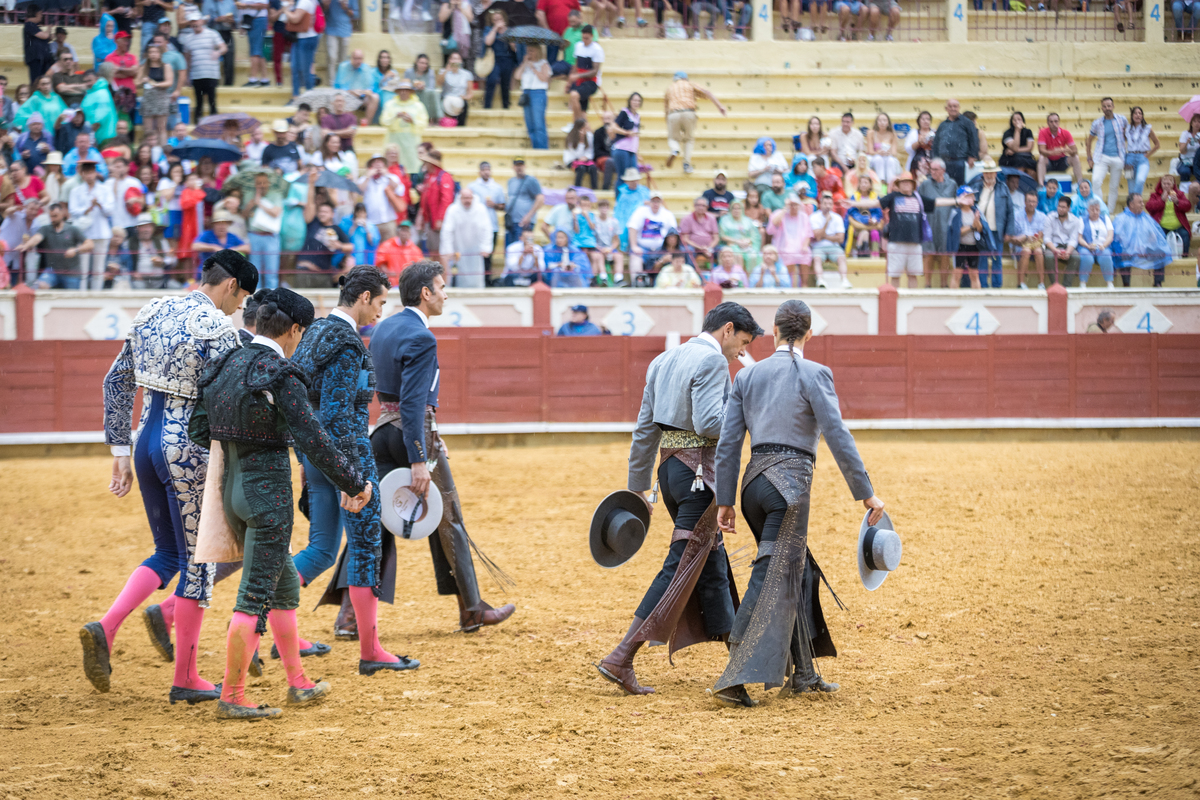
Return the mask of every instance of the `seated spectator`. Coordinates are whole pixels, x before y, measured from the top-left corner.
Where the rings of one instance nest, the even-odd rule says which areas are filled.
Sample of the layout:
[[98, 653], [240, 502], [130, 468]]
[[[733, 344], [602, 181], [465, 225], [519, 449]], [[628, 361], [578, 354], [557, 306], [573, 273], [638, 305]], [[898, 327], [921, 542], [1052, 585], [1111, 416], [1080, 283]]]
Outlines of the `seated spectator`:
[[734, 194], [727, 189], [727, 177], [724, 170], [718, 169], [714, 175], [712, 187], [704, 191], [701, 196], [705, 199], [709, 213], [719, 218], [728, 212], [734, 200]]
[[651, 190], [648, 205], [639, 207], [628, 220], [627, 229], [630, 254], [630, 272], [635, 281], [643, 271], [644, 260], [649, 260], [652, 265], [661, 253], [663, 243], [667, 232], [677, 228], [677, 221], [673, 213], [663, 206], [661, 194]]
[[16, 138], [14, 145], [15, 153], [26, 165], [29, 170], [35, 170], [54, 149], [53, 139], [49, 132], [45, 130], [44, 121], [40, 114], [32, 114], [27, 120], [26, 131]]
[[[871, 257], [878, 257], [880, 250], [884, 225], [882, 211], [877, 208], [863, 208], [851, 207], [847, 213], [846, 222], [850, 228], [845, 247], [846, 253], [861, 256], [869, 253]], [[878, 200], [878, 195], [868, 174], [859, 177], [857, 190], [848, 197], [852, 203], [862, 200]]]
[[[1132, 31], [1135, 27], [1134, 13], [1135, 11], [1135, 3], [1131, 0], [1113, 0], [1112, 9], [1114, 16], [1115, 27], [1118, 33], [1124, 33], [1127, 26]], [[1125, 19], [1121, 20], [1124, 13]]]
[[507, 287], [524, 287], [540, 280], [542, 275], [547, 269], [543, 249], [534, 242], [532, 230], [523, 230], [517, 240], [507, 246], [505, 250], [505, 267], [501, 283]]
[[354, 151], [354, 137], [358, 127], [358, 121], [355, 115], [346, 111], [345, 97], [339, 94], [334, 96], [332, 103], [332, 113], [326, 113], [319, 116], [318, 123], [327, 135], [335, 135], [339, 137], [339, 149], [343, 151]]
[[916, 127], [910, 130], [905, 140], [905, 150], [909, 154], [906, 169], [914, 174], [918, 180], [928, 176], [928, 164], [932, 157], [932, 150], [936, 134], [932, 126], [932, 114], [928, 111], [920, 111], [916, 121]]
[[842, 179], [842, 171], [835, 166], [827, 168], [824, 158], [819, 156], [811, 159], [810, 164], [813, 176], [817, 184], [817, 192], [829, 191], [834, 196], [835, 208], [839, 213], [845, 213], [845, 194]]
[[1047, 127], [1040, 130], [1037, 137], [1039, 156], [1037, 163], [1037, 178], [1039, 186], [1045, 184], [1047, 171], [1064, 172], [1070, 165], [1076, 186], [1082, 181], [1082, 171], [1077, 146], [1070, 132], [1060, 126], [1060, 116], [1052, 111], [1047, 118]]
[[840, 128], [830, 134], [830, 145], [832, 156], [831, 166], [837, 166], [844, 170], [853, 169], [859, 154], [863, 152], [865, 144], [864, 136], [854, 125], [854, 115], [848, 112], [842, 116]]
[[1060, 190], [1060, 184], [1056, 179], [1051, 178], [1046, 181], [1045, 186], [1038, 190], [1038, 210], [1048, 216], [1056, 214]]
[[760, 230], [765, 228], [773, 212], [762, 205], [760, 193], [757, 188], [750, 186], [746, 191], [745, 207], [744, 210], [746, 217], [750, 219]]
[[1114, 329], [1115, 323], [1115, 314], [1111, 309], [1105, 308], [1100, 311], [1095, 322], [1089, 324], [1086, 332], [1090, 334], [1095, 333], [1109, 333]]
[[305, 239], [296, 261], [297, 274], [292, 279], [293, 286], [299, 288], [331, 288], [335, 285], [333, 257], [337, 252], [344, 255], [341, 265], [341, 273], [348, 273], [354, 267], [353, 247], [344, 231], [336, 225], [334, 219], [335, 209], [333, 203], [325, 199], [318, 203], [314, 184], [318, 175], [318, 170], [311, 170], [307, 178], [308, 189], [304, 210], [304, 220], [306, 224]]
[[393, 286], [397, 285], [402, 271], [409, 265], [424, 258], [422, 251], [413, 239], [412, 232], [412, 223], [406, 219], [398, 223], [396, 236], [380, 243], [375, 253], [376, 265], [386, 272]]
[[780, 259], [788, 270], [793, 287], [800, 288], [807, 286], [808, 273], [811, 262], [811, 251], [809, 245], [813, 236], [808, 213], [801, 204], [798, 196], [794, 192], [787, 195], [784, 209], [774, 212], [766, 229], [780, 254]]
[[553, 288], [582, 288], [590, 285], [591, 271], [587, 256], [571, 244], [569, 233], [564, 230], [557, 230], [550, 246], [544, 250], [545, 267], [548, 274], [549, 285]]
[[163, 239], [155, 237], [156, 227], [153, 217], [148, 213], [142, 213], [136, 219], [136, 231], [134, 239], [127, 243], [127, 247], [131, 277], [131, 285], [133, 289], [158, 289], [167, 287], [167, 276], [173, 270], [176, 260], [172, 252]]
[[579, 197], [579, 207], [575, 215], [571, 240], [572, 245], [587, 255], [591, 264], [593, 275], [600, 276], [604, 274], [603, 268], [604, 262], [597, 248], [597, 238], [596, 234], [597, 218], [595, 213], [592, 209], [591, 200], [586, 194]]
[[1186, 182], [1195, 179], [1200, 180], [1200, 175], [1193, 175], [1192, 166], [1200, 153], [1200, 112], [1192, 115], [1187, 129], [1180, 134], [1178, 145], [1179, 154], [1177, 172], [1182, 182]]
[[[869, 156], [869, 167], [885, 185], [890, 185], [891, 181], [902, 171], [898, 156], [901, 151], [901, 144], [893, 129], [889, 114], [880, 112], [877, 116], [874, 127], [869, 131], [865, 140], [865, 154]], [[859, 171], [863, 168], [858, 166]], [[858, 159], [856, 165], [860, 164]]]
[[846, 231], [843, 218], [834, 211], [832, 193], [826, 192], [819, 197], [819, 209], [809, 216], [809, 224], [812, 232], [813, 242], [811, 247], [813, 259], [813, 265], [818, 288], [834, 288], [824, 275], [823, 264], [827, 261], [835, 266], [841, 278], [840, 289], [845, 290], [854, 288], [848, 277], [848, 265], [843, 246], [846, 236]]
[[72, 52], [64, 49], [60, 53], [54, 67], [50, 73], [51, 77], [52, 87], [69, 107], [77, 107], [81, 101], [87, 89], [82, 71], [78, 71]]
[[673, 289], [677, 288], [696, 289], [702, 287], [702, 282], [694, 268], [686, 263], [685, 256], [681, 251], [672, 254], [671, 262], [660, 270], [654, 280], [654, 287], [658, 289]]
[[1010, 117], [1010, 125], [1002, 135], [1002, 154], [999, 160], [999, 166], [1019, 169], [1032, 177], [1037, 177], [1037, 163], [1032, 154], [1035, 142], [1035, 138], [1031, 129], [1026, 126], [1025, 119], [1022, 112], [1014, 111]]
[[722, 249], [730, 249], [738, 255], [747, 271], [754, 274], [760, 262], [759, 253], [762, 248], [762, 236], [760, 226], [744, 214], [744, 202], [734, 199], [728, 212], [720, 218], [718, 226]]
[[268, 145], [265, 139], [265, 129], [261, 124], [250, 133], [250, 140], [245, 144], [244, 149], [245, 155], [247, 159], [256, 163], [261, 163], [263, 153]]
[[[623, 229], [612, 214], [608, 199], [601, 199], [597, 204], [597, 214], [595, 222], [596, 251], [600, 258], [601, 266], [596, 272], [597, 277], [606, 277], [609, 286], [622, 283], [624, 276], [624, 254], [621, 250], [620, 237]], [[611, 269], [607, 266], [611, 264]]]
[[1107, 207], [1099, 198], [1093, 197], [1087, 208], [1087, 212], [1083, 220], [1083, 230], [1079, 238], [1079, 286], [1086, 286], [1090, 277], [1093, 265], [1098, 262], [1107, 288], [1113, 289], [1114, 265], [1112, 247], [1114, 229], [1111, 220], [1101, 212]]
[[[1071, 209], [1071, 213], [1082, 219], [1088, 216], [1088, 207], [1095, 198], [1092, 193], [1092, 186], [1090, 180], [1084, 178], [1076, 188], [1076, 193], [1072, 201]], [[1110, 215], [1106, 205], [1102, 207], [1102, 216], [1107, 217]]]
[[574, 46], [573, 55], [576, 61], [568, 74], [568, 98], [573, 120], [586, 115], [590, 97], [598, 91], [605, 55], [601, 46], [594, 41], [594, 27], [586, 24], [581, 31], [581, 41]]
[[737, 256], [730, 248], [720, 250], [719, 262], [712, 269], [710, 275], [710, 281], [724, 288], [735, 288], [746, 287], [749, 283], [749, 279], [742, 264], [738, 261]]
[[693, 251], [697, 267], [703, 269], [711, 265], [714, 260], [714, 252], [720, 243], [717, 220], [707, 212], [707, 201], [702, 197], [698, 197], [693, 204], [693, 212], [685, 216], [679, 223], [679, 234], [683, 245]]
[[454, 51], [449, 56], [446, 68], [438, 72], [437, 84], [441, 91], [441, 103], [445, 116], [454, 117], [459, 128], [467, 124], [469, 102], [474, 95], [473, 83], [476, 79], [472, 72], [464, 68], [462, 56]]
[[326, 134], [322, 146], [309, 157], [309, 163], [351, 179], [355, 181], [358, 171], [358, 164], [356, 154], [351, 150], [344, 150], [341, 146], [341, 138], [336, 134]]
[[771, 176], [769, 187], [760, 190], [760, 202], [765, 209], [772, 212], [782, 209], [787, 195], [794, 192], [789, 192], [786, 187], [784, 177], [777, 173]]
[[1024, 195], [1024, 210], [1015, 215], [1015, 232], [1010, 241], [1013, 249], [1017, 256], [1017, 278], [1020, 289], [1028, 289], [1024, 278], [1031, 256], [1035, 262], [1039, 280], [1038, 289], [1045, 289], [1044, 249], [1043, 245], [1045, 228], [1048, 221], [1045, 214], [1038, 210], [1037, 194]]
[[1120, 273], [1125, 287], [1130, 285], [1131, 268], [1135, 268], [1153, 272], [1154, 287], [1162, 286], [1165, 275], [1165, 268], [1173, 259], [1173, 252], [1161, 226], [1146, 210], [1146, 203], [1141, 195], [1134, 194], [1129, 197], [1125, 211], [1113, 219], [1113, 223], [1116, 246], [1113, 252], [1119, 252]]
[[954, 275], [951, 284], [952, 288], [960, 288], [964, 275], [968, 276], [971, 288], [980, 290], [981, 286], [979, 271], [979, 256], [984, 227], [981, 213], [975, 202], [976, 196], [973, 188], [968, 185], [959, 188], [957, 194], [958, 206], [952, 211], [947, 237], [948, 250], [955, 254]]
[[760, 265], [754, 269], [750, 276], [750, 286], [754, 288], [791, 288], [792, 284], [787, 268], [780, 262], [778, 250], [772, 245], [766, 245], [762, 247]]
[[273, 169], [285, 174], [297, 171], [303, 162], [304, 158], [298, 145], [289, 139], [290, 128], [285, 120], [277, 119], [272, 124], [272, 129], [274, 140], [263, 149], [260, 161], [262, 166]]
[[438, 88], [436, 82], [436, 75], [432, 72], [428, 56], [420, 53], [416, 58], [413, 67], [407, 69], [404, 73], [403, 78], [411, 83], [410, 89], [414, 95], [426, 109], [429, 124], [437, 124], [441, 117], [441, 107]]
[[561, 325], [556, 335], [561, 336], [594, 336], [603, 335], [602, 329], [590, 321], [587, 305], [579, 305], [571, 306], [569, 321]]
[[192, 250], [198, 253], [211, 253], [226, 249], [233, 249], [248, 255], [251, 249], [248, 243], [240, 239], [229, 230], [234, 216], [222, 208], [214, 212], [211, 222], [211, 228], [204, 231], [195, 239], [192, 245]]
[[807, 188], [806, 196], [813, 199], [819, 195], [815, 178], [810, 173], [808, 160], [802, 153], [798, 153], [793, 156], [792, 167], [785, 177], [785, 188], [790, 191], [794, 191], [801, 195], [800, 185]]
[[573, 188], [568, 188], [564, 193], [564, 201], [553, 206], [543, 219], [541, 223], [541, 231], [548, 241], [553, 241], [555, 231], [561, 230], [573, 233], [575, 226], [575, 216], [578, 211], [578, 192]]
[[356, 264], [375, 265], [376, 252], [380, 242], [380, 235], [378, 227], [368, 221], [366, 207], [362, 202], [355, 204], [353, 215], [344, 217], [339, 225], [346, 235], [353, 247], [351, 254]]
[[572, 130], [567, 134], [563, 157], [564, 166], [574, 171], [574, 185], [583, 187], [583, 180], [585, 176], [590, 177], [590, 188], [595, 191], [598, 187], [598, 172], [594, 157], [593, 146], [593, 135], [588, 126], [586, 118], [575, 120], [572, 126]]
[[684, 246], [677, 230], [671, 229], [667, 233], [660, 248], [656, 259], [652, 264], [650, 272], [655, 272], [669, 264], [674, 253], [679, 252], [683, 253], [688, 264], [694, 267], [694, 254], [691, 248]]
[[886, 41], [893, 41], [893, 32], [900, 19], [901, 13], [901, 8], [898, 0], [865, 0], [864, 5], [868, 11], [869, 25], [868, 41], [874, 41], [881, 17], [885, 12], [884, 8], [886, 4], [886, 15], [888, 20], [887, 31], [885, 37]]
[[873, 191], [878, 192], [885, 188], [890, 182], [881, 181], [880, 176], [869, 166], [870, 160], [866, 153], [862, 153], [858, 157], [853, 168], [846, 172], [843, 181], [844, 192], [847, 196], [858, 189], [860, 176], [868, 177], [871, 181]]
[[75, 146], [64, 155], [62, 168], [65, 176], [70, 177], [76, 174], [78, 162], [82, 159], [95, 162], [98, 173], [106, 180], [109, 174], [108, 167], [101, 155], [100, 151], [91, 145], [91, 137], [85, 133], [81, 133], [76, 137]]
[[1187, 257], [1190, 251], [1191, 238], [1190, 227], [1187, 212], [1193, 208], [1187, 196], [1177, 188], [1175, 175], [1167, 174], [1161, 178], [1150, 197], [1145, 200], [1145, 209], [1161, 227], [1165, 234], [1175, 233], [1182, 239], [1182, 256]]
[[806, 156], [806, 161], [816, 156], [829, 157], [831, 149], [831, 139], [826, 134], [819, 116], [811, 116], [805, 132], [793, 137], [794, 150]]
[[778, 175], [782, 179], [789, 169], [788, 161], [783, 154], [779, 152], [773, 139], [769, 137], [761, 137], [757, 141], [748, 164], [748, 179], [763, 192], [769, 189], [773, 184], [773, 176]]
[[[361, 101], [364, 112], [363, 119], [368, 124], [373, 122], [380, 107], [380, 76], [377, 69], [364, 62], [364, 55], [361, 49], [352, 50], [350, 59], [341, 63], [337, 69], [333, 88], [344, 90]], [[335, 113], [340, 113], [335, 109]]]

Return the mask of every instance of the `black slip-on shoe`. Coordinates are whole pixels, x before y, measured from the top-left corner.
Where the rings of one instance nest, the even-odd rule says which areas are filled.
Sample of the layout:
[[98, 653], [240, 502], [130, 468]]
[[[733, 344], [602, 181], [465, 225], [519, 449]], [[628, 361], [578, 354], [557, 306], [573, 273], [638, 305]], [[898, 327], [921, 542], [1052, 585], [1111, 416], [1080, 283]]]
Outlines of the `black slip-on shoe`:
[[111, 670], [110, 657], [105, 632], [100, 622], [89, 622], [82, 627], [79, 633], [83, 650], [83, 665], [86, 676], [96, 690], [102, 693], [110, 692], [110, 682]]
[[217, 719], [230, 720], [238, 719], [251, 721], [279, 717], [283, 710], [262, 705], [255, 707], [249, 707], [231, 703], [218, 699], [216, 713]]
[[195, 705], [196, 703], [220, 699], [222, 684], [218, 683], [213, 690], [199, 690], [173, 686], [172, 687], [169, 694], [169, 701], [172, 705], [178, 702], [185, 702], [189, 705]]
[[[299, 652], [301, 657], [316, 656], [323, 656], [331, 652], [331, 646], [318, 642], [313, 642], [309, 648], [301, 649]], [[275, 660], [279, 660], [281, 656], [276, 645], [273, 644], [270, 653], [270, 657]]]
[[249, 674], [254, 677], [261, 677], [263, 673], [263, 663], [258, 652], [257, 648], [248, 667]]
[[326, 696], [331, 692], [331, 685], [325, 681], [318, 681], [314, 687], [306, 689], [301, 689], [294, 687], [289, 687], [287, 699], [288, 705], [301, 705], [313, 702]]
[[165, 662], [174, 662], [174, 646], [171, 641], [169, 628], [166, 622], [160, 605], [154, 604], [146, 608], [143, 613], [143, 620], [151, 639], [152, 643]]
[[404, 671], [417, 669], [420, 665], [419, 660], [411, 659], [406, 656], [399, 656], [399, 662], [384, 662], [360, 660], [358, 669], [360, 675], [373, 675], [377, 672], [382, 671]]

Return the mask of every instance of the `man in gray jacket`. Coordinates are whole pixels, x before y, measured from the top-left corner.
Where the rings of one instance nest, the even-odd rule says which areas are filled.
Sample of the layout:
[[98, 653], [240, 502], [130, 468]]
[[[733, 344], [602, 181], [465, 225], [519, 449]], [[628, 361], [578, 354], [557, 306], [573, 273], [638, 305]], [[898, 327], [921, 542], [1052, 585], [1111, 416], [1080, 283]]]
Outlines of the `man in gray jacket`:
[[738, 374], [727, 405], [716, 461], [718, 521], [722, 531], [733, 533], [741, 451], [746, 432], [751, 433], [752, 455], [742, 487], [742, 512], [759, 545], [749, 585], [728, 638], [730, 657], [726, 670], [715, 686], [716, 700], [731, 705], [754, 706], [743, 685], [762, 682], [766, 688], [785, 685], [794, 692], [838, 690], [837, 684], [824, 682], [814, 668], [813, 657], [837, 655], [820, 611], [817, 580], [821, 573], [807, 550], [809, 501], [817, 443], [822, 433], [855, 499], [864, 502], [874, 524], [880, 519], [884, 505], [876, 496], [852, 436], [842, 420], [830, 368], [803, 359], [803, 346], [811, 336], [811, 310], [800, 300], [788, 300], [777, 310], [774, 329], [776, 353]]
[[651, 488], [656, 449], [660, 454], [656, 492], [661, 491], [674, 525], [669, 553], [636, 612], [633, 622], [621, 643], [596, 666], [604, 678], [621, 686], [626, 694], [648, 694], [655, 690], [638, 684], [632, 659], [644, 642], [669, 643], [669, 653], [700, 641], [724, 641], [733, 622], [736, 588], [716, 523], [715, 487], [715, 452], [730, 386], [729, 366], [762, 331], [749, 312], [737, 303], [724, 302], [707, 313], [700, 336], [658, 356], [648, 368], [646, 385], [630, 455], [628, 488], [645, 496]]

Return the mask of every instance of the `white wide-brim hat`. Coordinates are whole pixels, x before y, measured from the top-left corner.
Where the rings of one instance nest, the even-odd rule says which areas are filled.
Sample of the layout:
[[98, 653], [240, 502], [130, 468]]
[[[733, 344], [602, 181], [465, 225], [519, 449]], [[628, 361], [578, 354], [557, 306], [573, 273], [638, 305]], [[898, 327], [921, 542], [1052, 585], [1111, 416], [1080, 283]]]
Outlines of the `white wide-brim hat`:
[[431, 480], [424, 501], [411, 490], [412, 476], [411, 469], [402, 468], [391, 471], [383, 477], [379, 484], [382, 523], [385, 528], [399, 538], [411, 540], [424, 539], [433, 533], [441, 522], [443, 511], [443, 499], [437, 486]]
[[455, 95], [443, 97], [442, 104], [444, 113], [449, 116], [457, 116], [461, 114], [465, 105], [462, 97]]
[[864, 587], [869, 591], [873, 591], [879, 587], [890, 573], [900, 566], [902, 555], [902, 543], [886, 510], [877, 524], [872, 526], [867, 523], [871, 512], [865, 514], [861, 524], [857, 550], [858, 571]]

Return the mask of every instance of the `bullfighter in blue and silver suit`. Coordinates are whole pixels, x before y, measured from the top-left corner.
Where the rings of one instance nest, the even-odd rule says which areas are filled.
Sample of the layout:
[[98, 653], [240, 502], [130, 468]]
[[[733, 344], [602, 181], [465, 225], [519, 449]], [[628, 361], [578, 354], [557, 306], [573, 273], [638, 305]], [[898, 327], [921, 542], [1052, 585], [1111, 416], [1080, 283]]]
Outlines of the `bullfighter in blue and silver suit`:
[[[189, 439], [188, 426], [198, 394], [197, 380], [208, 362], [240, 346], [238, 335], [229, 317], [258, 286], [258, 270], [241, 254], [228, 250], [216, 253], [203, 264], [201, 287], [185, 295], [155, 299], [141, 310], [133, 322], [125, 342], [104, 381], [105, 438], [115, 457], [110, 490], [120, 498], [131, 490], [135, 470], [155, 544], [155, 553], [134, 571], [115, 603], [100, 621], [87, 623], [80, 632], [86, 675], [98, 691], [109, 692], [111, 669], [109, 658], [115, 634], [126, 617], [179, 574], [173, 603], [150, 607], [146, 621], [156, 648], [165, 659], [176, 663], [171, 700], [197, 701], [217, 698], [213, 685], [197, 676], [196, 653], [204, 609], [208, 606], [214, 579], [214, 566], [193, 562], [208, 453]], [[136, 438], [131, 427], [137, 387], [143, 390], [142, 412]], [[168, 631], [173, 621], [177, 631], [179, 652], [174, 654]]]

